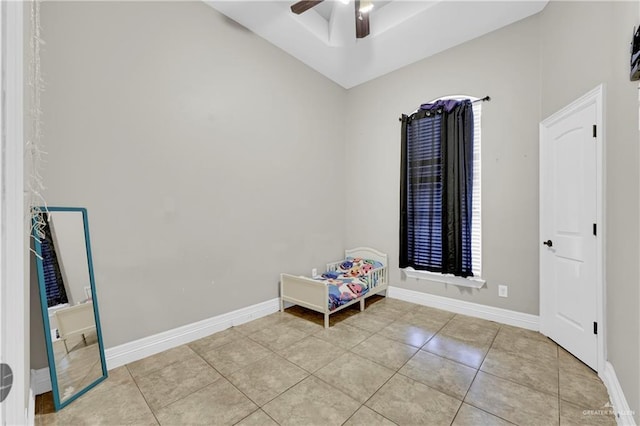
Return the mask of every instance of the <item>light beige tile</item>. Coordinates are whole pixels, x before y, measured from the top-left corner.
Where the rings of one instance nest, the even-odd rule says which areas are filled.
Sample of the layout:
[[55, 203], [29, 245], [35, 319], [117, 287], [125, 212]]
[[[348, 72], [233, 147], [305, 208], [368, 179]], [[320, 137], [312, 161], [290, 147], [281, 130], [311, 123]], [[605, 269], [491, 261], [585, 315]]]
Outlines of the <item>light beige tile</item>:
[[249, 338], [272, 350], [276, 351], [284, 349], [303, 339], [307, 336], [307, 333], [291, 327], [289, 321], [281, 322], [253, 333], [249, 335]]
[[509, 422], [470, 405], [463, 403], [452, 425], [453, 426], [509, 426], [513, 424]]
[[132, 377], [136, 378], [150, 373], [157, 370], [164, 368], [173, 363], [195, 355], [193, 351], [188, 346], [183, 345], [157, 354], [126, 365]]
[[319, 321], [307, 318], [302, 318], [297, 316], [291, 315], [290, 319], [287, 323], [290, 327], [303, 332], [307, 334], [311, 334], [315, 333], [324, 328], [323, 318]]
[[307, 377], [309, 373], [278, 355], [273, 354], [235, 372], [228, 376], [228, 380], [253, 401], [260, 406], [265, 404], [290, 387]]
[[313, 336], [310, 336], [279, 352], [284, 358], [310, 372], [314, 372], [345, 353], [345, 350], [334, 345], [328, 342]]
[[501, 324], [500, 326], [500, 330], [503, 334], [507, 336], [518, 337], [524, 337], [530, 340], [536, 340], [540, 341], [544, 343], [555, 343], [539, 332], [509, 325]]
[[413, 303], [390, 297], [385, 297], [379, 302], [393, 308], [400, 310], [404, 312], [411, 312], [417, 309], [420, 305]]
[[270, 355], [272, 352], [268, 349], [246, 337], [242, 338], [212, 350], [203, 354], [202, 357], [219, 372], [225, 376], [241, 368]]
[[377, 335], [373, 335], [350, 350], [357, 354], [393, 370], [398, 370], [417, 352], [418, 348]]
[[456, 398], [462, 400], [466, 394], [476, 374], [477, 370], [467, 366], [421, 350], [403, 367], [400, 369], [399, 373], [409, 377]]
[[188, 346], [199, 354], [203, 354], [212, 350], [218, 347], [223, 346], [244, 336], [234, 328], [230, 328], [203, 338], [190, 343]]
[[123, 384], [132, 383], [133, 379], [126, 365], [119, 367], [108, 371], [108, 375], [107, 379], [96, 387], [97, 388], [115, 386]]
[[419, 348], [435, 335], [439, 327], [434, 327], [420, 326], [403, 321], [395, 321], [377, 333], [384, 337], [394, 340]]
[[439, 334], [451, 336], [461, 340], [479, 345], [491, 345], [499, 329], [499, 325], [493, 322], [481, 319], [457, 315], [447, 323], [439, 332]]
[[556, 360], [542, 359], [544, 360], [533, 360], [519, 356], [498, 349], [492, 348], [488, 353], [480, 369], [495, 376], [510, 380], [535, 389], [539, 391], [557, 395], [558, 391], [558, 364]]
[[496, 336], [492, 346], [494, 348], [536, 361], [545, 359], [551, 362], [557, 360], [557, 355], [558, 349], [556, 344], [538, 333], [527, 330], [514, 327], [502, 326]]
[[445, 318], [441, 316], [437, 316], [433, 317], [423, 312], [411, 312], [403, 316], [398, 319], [399, 322], [407, 323], [415, 326], [420, 327], [433, 333], [434, 334], [439, 332], [450, 320], [450, 318]]
[[426, 318], [443, 324], [447, 322], [455, 316], [455, 314], [451, 312], [439, 309], [421, 305], [418, 305], [415, 310], [404, 315], [410, 319], [410, 316]]
[[330, 363], [316, 372], [316, 376], [360, 402], [363, 403], [381, 387], [394, 373], [394, 371], [352, 353], [348, 352]]
[[606, 404], [600, 408], [594, 409], [587, 409], [561, 400], [560, 403], [561, 410], [560, 417], [560, 426], [587, 426], [606, 425], [613, 426], [617, 424], [614, 410], [611, 406]]
[[396, 424], [386, 418], [367, 407], [363, 405], [351, 416], [348, 421], [344, 423], [344, 426], [392, 426]]
[[204, 388], [185, 397], [158, 411], [157, 417], [161, 425], [231, 425], [244, 418], [257, 409], [256, 405], [252, 402], [225, 379], [221, 379]]
[[608, 392], [602, 381], [594, 374], [590, 376], [574, 370], [569, 370], [560, 368], [559, 375], [559, 388], [560, 398], [588, 410], [596, 410], [600, 409], [609, 402]]
[[129, 424], [138, 422], [148, 424], [153, 415], [150, 409], [135, 383], [131, 382], [113, 387], [106, 392], [91, 390], [59, 412], [48, 416], [43, 420], [43, 424], [76, 425], [100, 425]]
[[371, 332], [345, 324], [341, 323], [326, 329], [324, 329], [314, 334], [314, 336], [344, 349], [350, 349], [363, 341], [371, 335]]
[[296, 385], [264, 406], [264, 411], [281, 425], [297, 426], [302, 425], [317, 426], [332, 425], [341, 425], [357, 410], [360, 404], [355, 400], [315, 377], [311, 376]]
[[239, 426], [278, 426], [278, 424], [262, 410], [258, 409], [235, 425]]
[[452, 422], [461, 403], [460, 401], [418, 382], [396, 373], [365, 405], [397, 424], [412, 425], [448, 425]]
[[[99, 383], [89, 391], [91, 394], [98, 393], [107, 394], [119, 386], [126, 384], [131, 384], [136, 385], [126, 366], [122, 366], [108, 372], [108, 377], [103, 381]], [[79, 385], [81, 386], [77, 388], [74, 393], [75, 393], [89, 385], [90, 383], [86, 382]], [[51, 395], [51, 407], [53, 410], [53, 398]], [[59, 382], [60, 389], [63, 389], [61, 383]], [[62, 402], [66, 401], [62, 398]], [[95, 380], [91, 380], [92, 383]]]
[[427, 344], [423, 346], [423, 350], [426, 350], [435, 354], [466, 365], [475, 368], [479, 368], [489, 348], [489, 344], [483, 345], [469, 342], [445, 335], [438, 334], [430, 340]]
[[540, 425], [549, 426], [558, 424], [559, 415], [558, 398], [549, 394], [540, 392], [504, 379], [479, 371], [465, 399], [467, 403], [508, 421], [521, 425]]
[[407, 313], [407, 311], [411, 311], [417, 307], [417, 305], [409, 304], [408, 303], [409, 307], [402, 306], [394, 303], [390, 303], [384, 300], [372, 304], [371, 306], [366, 307], [366, 312], [379, 316], [387, 317], [391, 319], [396, 319]]
[[558, 347], [558, 360], [559, 368], [563, 371], [569, 373], [582, 375], [591, 378], [598, 378], [597, 373], [562, 347]]
[[220, 374], [216, 371], [200, 357], [195, 355], [184, 360], [173, 363], [166, 367], [136, 379], [137, 383], [147, 402], [151, 408], [155, 411], [212, 383], [220, 378]]
[[249, 335], [266, 328], [268, 328], [280, 323], [289, 321], [292, 315], [285, 312], [277, 312], [261, 318], [245, 323], [241, 325], [235, 326], [232, 329], [245, 335]]
[[394, 319], [383, 316], [376, 315], [365, 311], [355, 315], [354, 315], [344, 320], [344, 324], [352, 326], [374, 333], [379, 331], [394, 321]]
[[129, 419], [121, 424], [128, 426], [158, 426], [159, 424], [155, 416], [150, 412], [138, 417]]
[[609, 402], [608, 392], [602, 381], [594, 370], [590, 368], [564, 349], [559, 347], [559, 378], [560, 398], [588, 410], [601, 410], [603, 406]]

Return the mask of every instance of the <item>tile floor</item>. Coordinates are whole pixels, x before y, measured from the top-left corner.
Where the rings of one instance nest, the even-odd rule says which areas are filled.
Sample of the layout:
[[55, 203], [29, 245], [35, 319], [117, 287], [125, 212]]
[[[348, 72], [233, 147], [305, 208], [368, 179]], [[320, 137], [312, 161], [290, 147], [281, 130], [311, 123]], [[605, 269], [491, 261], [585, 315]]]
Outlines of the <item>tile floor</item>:
[[331, 316], [331, 329], [322, 328], [322, 315], [296, 307], [230, 329], [113, 370], [106, 381], [58, 413], [51, 413], [51, 403], [40, 397], [37, 409], [44, 413], [36, 416], [36, 425], [128, 424], [159, 425], [342, 425], [576, 425], [615, 424], [614, 416], [601, 414], [608, 411], [608, 393], [595, 373], [554, 343], [538, 333], [395, 300], [376, 297], [368, 301], [366, 310], [361, 313], [354, 307]]

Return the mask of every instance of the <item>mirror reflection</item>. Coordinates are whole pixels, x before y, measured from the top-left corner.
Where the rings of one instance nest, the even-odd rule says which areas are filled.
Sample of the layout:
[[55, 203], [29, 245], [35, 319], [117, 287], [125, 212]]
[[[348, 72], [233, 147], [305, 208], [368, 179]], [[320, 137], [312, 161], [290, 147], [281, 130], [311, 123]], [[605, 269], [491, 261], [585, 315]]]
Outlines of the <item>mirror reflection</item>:
[[48, 208], [48, 212], [39, 213], [34, 219], [39, 231], [36, 240], [37, 261], [43, 317], [46, 333], [49, 362], [54, 399], [57, 410], [74, 399], [106, 377], [106, 371], [98, 321], [97, 306], [94, 295], [94, 285], [85, 209]]

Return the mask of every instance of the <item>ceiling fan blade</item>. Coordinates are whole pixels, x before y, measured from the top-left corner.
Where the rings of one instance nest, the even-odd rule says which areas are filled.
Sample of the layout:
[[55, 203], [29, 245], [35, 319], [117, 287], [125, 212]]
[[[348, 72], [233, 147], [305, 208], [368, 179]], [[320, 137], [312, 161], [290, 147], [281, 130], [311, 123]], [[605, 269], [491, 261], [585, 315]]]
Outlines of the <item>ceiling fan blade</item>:
[[291, 6], [291, 11], [296, 14], [300, 14], [315, 6], [323, 1], [324, 0], [302, 0], [304, 1], [299, 1]]
[[364, 38], [370, 34], [369, 13], [360, 13], [360, 0], [356, 0], [354, 3], [355, 7], [355, 14], [356, 36], [358, 38]]

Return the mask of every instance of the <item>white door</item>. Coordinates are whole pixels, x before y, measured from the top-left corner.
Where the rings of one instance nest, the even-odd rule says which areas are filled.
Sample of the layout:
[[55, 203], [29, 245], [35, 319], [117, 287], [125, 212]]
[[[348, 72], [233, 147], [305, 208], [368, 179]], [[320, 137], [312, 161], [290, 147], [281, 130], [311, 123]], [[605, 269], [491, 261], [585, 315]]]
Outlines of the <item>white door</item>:
[[23, 45], [24, 23], [22, 2], [3, 2], [0, 6], [0, 36], [2, 48], [0, 59], [2, 101], [0, 105], [0, 185], [2, 189], [0, 193], [0, 362], [9, 366], [13, 372], [10, 376], [5, 368], [0, 392], [5, 398], [0, 404], [0, 423], [10, 425], [33, 424], [33, 419], [29, 419], [28, 405], [29, 387], [29, 357], [28, 288], [25, 284], [25, 245], [27, 241], [25, 224], [23, 182], [24, 171], [23, 166], [24, 139], [23, 134]]
[[543, 122], [540, 128], [540, 280], [540, 321], [541, 331], [593, 369], [598, 371], [598, 334], [605, 327], [598, 327], [599, 313], [599, 257], [598, 233], [603, 227], [598, 221], [598, 178], [598, 138], [603, 129], [598, 129], [596, 125], [599, 121], [599, 96], [591, 96], [583, 101], [579, 100]]

